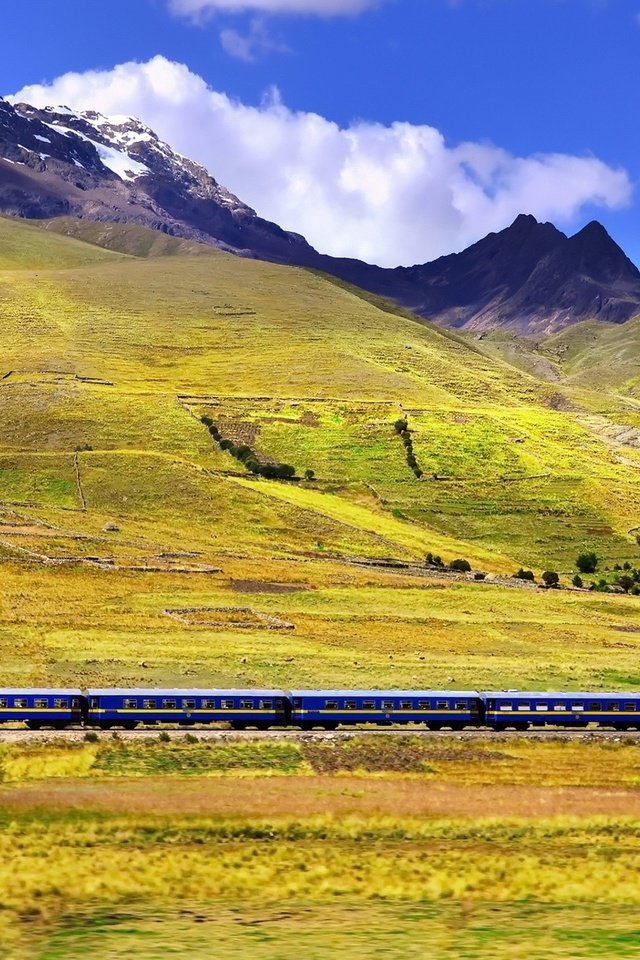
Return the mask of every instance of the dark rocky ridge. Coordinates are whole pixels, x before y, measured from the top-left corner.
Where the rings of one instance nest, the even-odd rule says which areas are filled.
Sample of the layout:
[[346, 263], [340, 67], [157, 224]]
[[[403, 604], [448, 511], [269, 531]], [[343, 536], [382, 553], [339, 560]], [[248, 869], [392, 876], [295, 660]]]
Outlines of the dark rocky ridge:
[[315, 268], [395, 301], [421, 315], [449, 327], [479, 330], [507, 327], [525, 334], [543, 335], [588, 318], [618, 324], [640, 314], [640, 273], [599, 223], [593, 222], [570, 239], [551, 224], [539, 224], [533, 216], [520, 215], [508, 229], [489, 235], [464, 251], [423, 265], [385, 269], [356, 260], [332, 258], [319, 253], [301, 237], [263, 219], [212, 178], [203, 167], [180, 155], [133, 117], [106, 118], [95, 112], [75, 113], [63, 107], [39, 109], [23, 104], [13, 106], [0, 98], [0, 212], [18, 217], [47, 218], [66, 215], [98, 221], [132, 223], [217, 246], [244, 256]]

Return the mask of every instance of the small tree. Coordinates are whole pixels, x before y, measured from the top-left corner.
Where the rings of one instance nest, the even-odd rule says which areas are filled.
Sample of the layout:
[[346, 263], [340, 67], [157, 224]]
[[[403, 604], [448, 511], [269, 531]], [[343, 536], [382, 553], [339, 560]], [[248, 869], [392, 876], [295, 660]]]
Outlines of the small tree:
[[205, 415], [201, 417], [201, 422], [210, 429], [213, 424], [213, 422], [211, 418]]
[[402, 418], [395, 421], [394, 426], [396, 432], [400, 434], [407, 430], [408, 424], [406, 420]]
[[233, 446], [232, 441], [227, 438], [220, 438], [219, 445], [221, 450], [226, 451], [230, 450]]
[[514, 574], [514, 578], [532, 582], [536, 580], [534, 574], [531, 570], [526, 570], [521, 568]]
[[276, 468], [276, 476], [281, 479], [292, 479], [295, 475], [295, 467], [288, 464], [278, 464]]
[[472, 568], [470, 563], [465, 559], [456, 559], [450, 563], [450, 570], [458, 572], [470, 572]]
[[241, 461], [245, 462], [249, 459], [255, 459], [255, 455], [252, 450], [248, 445], [244, 444], [236, 448], [235, 456]]
[[554, 571], [545, 571], [542, 575], [542, 579], [545, 585], [549, 588], [557, 588], [559, 584], [560, 580], [558, 573]]
[[618, 583], [621, 588], [626, 592], [624, 593], [629, 593], [633, 588], [635, 584], [633, 578], [630, 576], [625, 574], [619, 578]]
[[580, 574], [576, 574], [573, 578], [572, 583], [574, 587], [579, 588], [583, 588], [584, 584], [582, 578], [578, 575]]
[[314, 480], [315, 478], [315, 474], [314, 470], [310, 469], [306, 469], [304, 474], [305, 480], [310, 481]]
[[596, 572], [598, 564], [598, 558], [595, 552], [584, 552], [578, 555], [576, 562], [576, 566], [579, 572], [587, 574]]

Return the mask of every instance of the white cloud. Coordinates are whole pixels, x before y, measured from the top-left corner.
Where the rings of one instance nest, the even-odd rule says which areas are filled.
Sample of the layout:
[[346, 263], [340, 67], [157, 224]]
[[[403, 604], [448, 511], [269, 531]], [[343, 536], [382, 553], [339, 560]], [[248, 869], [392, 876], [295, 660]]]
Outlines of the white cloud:
[[632, 188], [626, 171], [610, 167], [595, 157], [545, 153], [521, 158], [490, 144], [470, 143], [450, 147], [434, 127], [397, 122], [390, 126], [358, 121], [345, 128], [316, 114], [288, 110], [275, 91], [258, 107], [248, 106], [212, 89], [185, 66], [158, 56], [146, 63], [126, 63], [110, 70], [64, 75], [48, 85], [28, 86], [12, 97], [39, 105], [66, 103], [77, 109], [96, 109], [104, 113], [137, 115], [178, 151], [203, 164], [220, 181], [263, 216], [306, 236], [319, 250], [339, 256], [353, 256], [386, 265], [419, 263], [464, 247], [490, 231], [503, 228], [521, 212], [571, 226], [587, 203], [615, 209], [630, 203]]
[[382, 0], [170, 0], [170, 9], [177, 14], [195, 17], [208, 13], [220, 12], [229, 13], [240, 13], [248, 11], [275, 14], [288, 14], [317, 15], [327, 17], [359, 14], [379, 4]]
[[287, 47], [273, 38], [268, 30], [264, 19], [257, 17], [252, 20], [246, 34], [232, 28], [226, 28], [220, 31], [220, 41], [223, 48], [229, 55], [248, 63], [253, 62], [258, 55], [271, 52], [284, 53], [290, 52]]

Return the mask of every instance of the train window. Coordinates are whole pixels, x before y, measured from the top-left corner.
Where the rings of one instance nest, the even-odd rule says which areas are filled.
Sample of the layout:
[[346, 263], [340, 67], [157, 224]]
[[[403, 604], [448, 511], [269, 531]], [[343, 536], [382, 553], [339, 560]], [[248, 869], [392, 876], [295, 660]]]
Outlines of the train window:
[[337, 710], [338, 708], [338, 702], [334, 700], [329, 700], [325, 701], [325, 709], [330, 710]]
[[615, 712], [619, 712], [620, 710], [620, 703], [618, 702], [611, 702], [609, 705], [609, 711]]
[[600, 702], [596, 701], [590, 703], [589, 708], [591, 712], [600, 712], [602, 708], [602, 706]]
[[555, 704], [553, 708], [555, 712], [562, 712], [566, 711], [566, 705], [564, 704]]
[[400, 704], [400, 709], [405, 710], [411, 710], [413, 709], [413, 705], [412, 701], [403, 700]]
[[464, 711], [468, 709], [468, 706], [466, 702], [456, 702], [455, 707], [456, 710], [460, 711]]
[[363, 708], [366, 709], [371, 710], [375, 710], [376, 706], [375, 701], [371, 700], [366, 700], [364, 701], [363, 702]]
[[72, 698], [72, 708], [79, 708], [80, 704], [79, 698]]
[[155, 710], [157, 706], [157, 702], [155, 698], [150, 699], [143, 699], [143, 708], [147, 710]]
[[625, 708], [626, 712], [635, 712], [636, 708], [635, 702], [633, 701], [629, 701], [625, 703]]
[[28, 707], [28, 700], [25, 698], [14, 698], [14, 707], [24, 709]]
[[244, 710], [252, 710], [254, 707], [254, 701], [251, 699], [243, 699], [241, 702], [241, 708]]
[[202, 699], [202, 708], [208, 710], [215, 710], [215, 700], [211, 699]]
[[260, 703], [260, 708], [264, 710], [272, 710], [273, 708], [273, 701], [271, 700], [261, 700]]
[[536, 711], [541, 712], [547, 712], [548, 708], [548, 704], [544, 703], [537, 703], [536, 706]]
[[36, 698], [34, 701], [34, 707], [37, 709], [45, 709], [49, 707], [48, 699], [44, 698]]
[[176, 699], [163, 699], [163, 709], [168, 710], [176, 710]]
[[276, 698], [276, 702], [275, 700], [276, 706], [277, 708], [281, 708], [283, 705], [283, 703], [282, 698]]
[[429, 701], [426, 701], [423, 700], [419, 701], [418, 706], [420, 710], [428, 710], [430, 709], [430, 705]]
[[447, 702], [443, 701], [438, 701], [437, 704], [437, 710], [441, 711], [445, 711], [449, 708]]
[[[68, 700], [64, 699], [54, 699], [54, 707], [57, 709], [68, 709]], [[77, 706], [77, 700], [74, 700], [73, 706]]]
[[4, 709], [8, 708], [8, 699], [6, 698], [0, 698], [0, 709]]
[[585, 707], [583, 703], [575, 703], [573, 704], [572, 705], [572, 710], [577, 712], [584, 711]]
[[226, 709], [233, 710], [235, 705], [233, 699], [221, 699], [221, 709]]
[[182, 705], [183, 709], [192, 710], [196, 708], [196, 703], [195, 699], [188, 698], [190, 699], [182, 699]]
[[90, 703], [90, 707], [93, 709], [98, 709], [99, 707], [99, 699], [97, 698], [91, 698]]
[[356, 700], [346, 700], [345, 703], [345, 709], [350, 710], [357, 710], [358, 706]]
[[530, 709], [530, 704], [526, 702], [522, 702], [518, 704], [518, 710], [521, 711], [528, 712]]
[[138, 703], [137, 699], [133, 698], [125, 698], [123, 704], [124, 709], [130, 710], [134, 710], [138, 708]]
[[302, 705], [302, 701], [301, 698], [295, 698], [293, 702], [294, 706], [294, 708], [299, 709], [300, 709]]
[[511, 712], [512, 710], [512, 703], [508, 702], [504, 702], [506, 703], [501, 703], [499, 706], [499, 710], [503, 712]]

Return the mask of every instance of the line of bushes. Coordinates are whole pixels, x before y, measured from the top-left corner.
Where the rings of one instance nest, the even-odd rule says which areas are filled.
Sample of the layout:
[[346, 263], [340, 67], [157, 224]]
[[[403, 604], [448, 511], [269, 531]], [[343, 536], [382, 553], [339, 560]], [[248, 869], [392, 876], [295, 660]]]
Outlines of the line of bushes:
[[[253, 474], [272, 479], [295, 479], [296, 472], [295, 467], [285, 463], [269, 464], [261, 462], [256, 454], [248, 444], [235, 445], [230, 439], [223, 437], [218, 428], [209, 416], [202, 416], [201, 421], [207, 428], [213, 440], [217, 443], [221, 450], [226, 451], [244, 465], [247, 470]], [[307, 479], [313, 479], [313, 471], [307, 471], [305, 475]]]
[[407, 462], [414, 475], [419, 479], [423, 476], [423, 472], [416, 459], [413, 448], [412, 438], [408, 426], [408, 422], [406, 418], [401, 418], [394, 422], [394, 428], [401, 439], [405, 448]]

